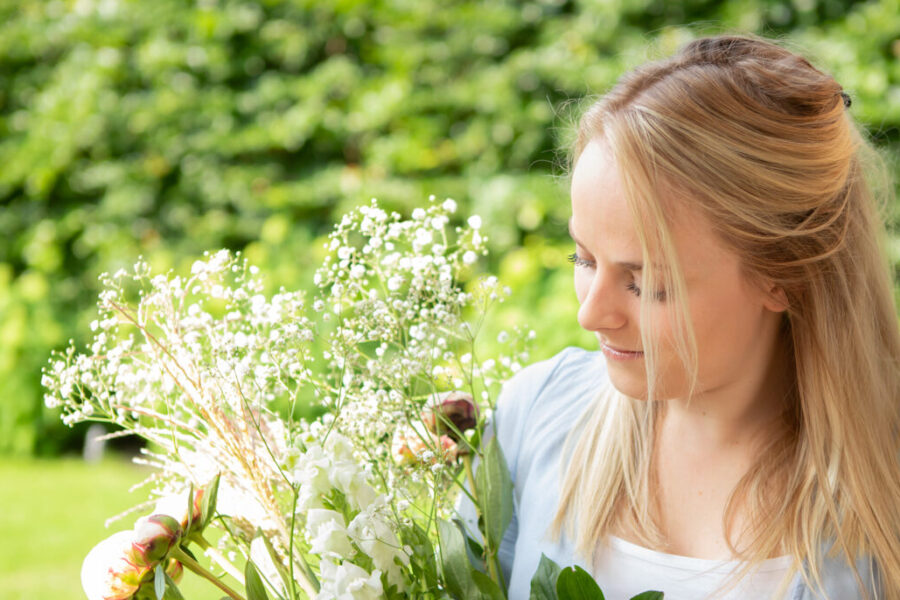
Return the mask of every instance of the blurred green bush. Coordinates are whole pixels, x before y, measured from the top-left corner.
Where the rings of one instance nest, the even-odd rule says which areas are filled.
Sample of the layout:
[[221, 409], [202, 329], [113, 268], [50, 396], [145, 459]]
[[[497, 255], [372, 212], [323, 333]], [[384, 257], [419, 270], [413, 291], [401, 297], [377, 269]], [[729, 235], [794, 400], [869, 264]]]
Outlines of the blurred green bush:
[[565, 266], [567, 202], [562, 155], [581, 98], [604, 92], [624, 69], [647, 58], [649, 43], [665, 54], [697, 34], [737, 30], [784, 38], [834, 74], [854, 98], [853, 111], [892, 158], [900, 146], [900, 8], [898, 0], [860, 2], [832, 0], [684, 0], [539, 0], [196, 0], [8, 0], [0, 5], [0, 404], [0, 454], [53, 454], [78, 446], [77, 432], [67, 432], [42, 404], [39, 372], [51, 349], [88, 336], [99, 272], [130, 266], [141, 253], [157, 268], [183, 268], [205, 249], [238, 248], [268, 273], [272, 286], [306, 287], [335, 214], [375, 196], [388, 208], [406, 210], [432, 194], [457, 198], [464, 213], [481, 213], [493, 250], [490, 264], [516, 291], [490, 328], [495, 330], [528, 321], [538, 332], [537, 360], [570, 343], [592, 343], [574, 322], [575, 302]]

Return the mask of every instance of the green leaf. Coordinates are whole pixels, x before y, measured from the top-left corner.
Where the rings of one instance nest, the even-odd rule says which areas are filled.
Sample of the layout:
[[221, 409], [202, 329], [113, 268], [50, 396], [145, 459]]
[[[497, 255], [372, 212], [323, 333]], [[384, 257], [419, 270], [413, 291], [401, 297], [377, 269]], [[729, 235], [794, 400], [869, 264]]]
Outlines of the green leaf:
[[562, 568], [559, 565], [542, 553], [540, 562], [531, 581], [530, 594], [530, 600], [557, 600], [557, 581]]
[[154, 579], [154, 590], [157, 600], [162, 600], [165, 593], [166, 583], [165, 576], [165, 572], [161, 564], [157, 564], [155, 568]]
[[409, 525], [404, 527], [401, 538], [412, 547], [412, 553], [411, 562], [416, 565], [417, 572], [421, 573], [419, 581], [425, 585], [427, 590], [439, 587], [439, 580], [437, 559], [435, 555], [433, 542], [426, 531], [413, 520]]
[[178, 587], [176, 583], [170, 576], [166, 574], [165, 577], [166, 586], [166, 590], [164, 598], [167, 600], [185, 600]]
[[564, 568], [558, 576], [556, 589], [558, 600], [604, 600], [604, 596], [599, 586], [590, 575], [585, 570], [578, 566]]
[[630, 600], [662, 600], [664, 596], [663, 592], [657, 591], [646, 591], [632, 597]]
[[512, 519], [513, 513], [513, 486], [507, 464], [495, 436], [488, 444], [476, 474], [476, 481], [477, 495], [482, 504], [481, 508], [484, 516], [484, 522], [485, 534], [492, 548], [498, 549], [504, 533]]
[[492, 580], [488, 575], [479, 571], [471, 569], [471, 575], [479, 592], [481, 593], [480, 598], [483, 600], [506, 600], [506, 596], [502, 591], [497, 583]]
[[458, 600], [468, 600], [479, 595], [472, 574], [472, 569], [467, 557], [463, 532], [454, 524], [440, 518], [437, 523], [440, 543], [441, 557], [441, 567], [448, 590]]
[[245, 568], [245, 586], [247, 594], [247, 600], [268, 600], [268, 596], [265, 590], [263, 582], [259, 574], [252, 561], [248, 559]]
[[215, 513], [216, 507], [217, 494], [220, 481], [220, 474], [217, 474], [210, 483], [205, 491], [204, 497], [201, 504], [200, 526], [201, 532], [208, 525]]

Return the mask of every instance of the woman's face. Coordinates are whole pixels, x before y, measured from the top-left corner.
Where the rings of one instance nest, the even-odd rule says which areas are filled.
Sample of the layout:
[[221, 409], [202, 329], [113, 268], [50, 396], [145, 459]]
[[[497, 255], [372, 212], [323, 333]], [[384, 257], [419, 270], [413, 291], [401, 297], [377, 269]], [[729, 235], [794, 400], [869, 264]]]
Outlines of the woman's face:
[[[640, 294], [652, 293], [641, 289], [642, 250], [614, 161], [602, 139], [589, 142], [576, 163], [571, 185], [572, 215], [570, 231], [576, 243], [574, 281], [579, 304], [578, 320], [581, 326], [596, 334], [606, 359], [612, 383], [620, 392], [635, 398], [647, 398], [647, 382], [641, 335]], [[675, 222], [668, 224], [685, 281], [687, 300], [697, 346], [699, 368], [697, 393], [757, 393], [775, 348], [782, 307], [778, 294], [753, 285], [742, 274], [738, 257], [722, 246], [706, 219], [688, 206], [679, 205]], [[685, 398], [689, 392], [689, 378], [675, 350], [672, 324], [663, 290], [656, 290], [651, 297], [650, 332], [659, 351], [657, 370], [657, 395], [658, 399]]]

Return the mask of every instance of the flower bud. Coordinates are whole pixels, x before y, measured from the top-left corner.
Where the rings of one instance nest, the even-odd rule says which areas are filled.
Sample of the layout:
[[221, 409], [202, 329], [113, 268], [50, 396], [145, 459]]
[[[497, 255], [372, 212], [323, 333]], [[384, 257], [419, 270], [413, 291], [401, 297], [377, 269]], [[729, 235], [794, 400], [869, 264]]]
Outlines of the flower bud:
[[[182, 528], [187, 527], [188, 519], [187, 509], [188, 503], [187, 492], [163, 497], [158, 499], [152, 514], [161, 514], [170, 516], [180, 523]], [[199, 521], [202, 511], [202, 501], [204, 493], [204, 488], [194, 489], [194, 497], [191, 506], [191, 521], [193, 530], [193, 524]]]
[[180, 539], [182, 535], [182, 527], [175, 519], [168, 515], [158, 514], [139, 520], [135, 527], [130, 558], [134, 564], [141, 566], [147, 565], [152, 567], [159, 562]]
[[133, 531], [121, 531], [107, 538], [92, 548], [83, 562], [81, 574], [82, 585], [88, 600], [127, 600], [135, 594], [152, 568], [145, 565], [136, 565], [129, 557], [132, 550]]
[[182, 563], [173, 558], [170, 558], [164, 572], [176, 583], [180, 583], [183, 576], [184, 570]]
[[396, 464], [403, 466], [428, 463], [433, 464], [439, 461], [449, 463], [455, 461], [461, 451], [456, 442], [448, 435], [437, 436], [427, 431], [420, 434], [415, 431], [399, 429], [395, 433], [392, 444], [391, 453]]
[[419, 462], [420, 458], [428, 448], [419, 435], [412, 431], [398, 429], [395, 433], [392, 443], [391, 452], [393, 458], [396, 464], [400, 466], [407, 466]]
[[423, 421], [430, 432], [437, 434], [448, 434], [454, 441], [459, 442], [459, 434], [475, 427], [477, 423], [478, 409], [471, 395], [460, 391], [451, 391], [433, 397], [431, 405], [423, 415]]
[[442, 435], [439, 440], [440, 444], [440, 449], [442, 453], [443, 462], [450, 463], [455, 461], [460, 452], [460, 448], [452, 438], [447, 435]]

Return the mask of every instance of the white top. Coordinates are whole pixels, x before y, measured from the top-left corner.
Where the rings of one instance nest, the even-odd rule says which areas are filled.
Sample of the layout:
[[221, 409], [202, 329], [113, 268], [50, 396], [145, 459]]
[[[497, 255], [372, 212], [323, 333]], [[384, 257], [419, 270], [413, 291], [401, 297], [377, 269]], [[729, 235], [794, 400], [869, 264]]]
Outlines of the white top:
[[[499, 399], [493, 419], [493, 428], [506, 458], [514, 485], [514, 515], [499, 550], [499, 556], [508, 586], [509, 600], [529, 600], [531, 579], [543, 553], [562, 567], [578, 565], [593, 575], [609, 600], [629, 599], [629, 594], [654, 589], [664, 592], [666, 600], [704, 600], [708, 596], [706, 578], [715, 579], [714, 586], [720, 582], [720, 570], [733, 568], [734, 564], [661, 554], [614, 538], [610, 543], [610, 553], [598, 569], [589, 569], [575, 552], [573, 542], [565, 537], [555, 541], [547, 533], [556, 511], [560, 492], [564, 442], [569, 432], [584, 415], [600, 387], [609, 383], [603, 354], [570, 347], [551, 358], [525, 367], [507, 382]], [[815, 595], [804, 583], [799, 572], [794, 575], [785, 598], [792, 600], [854, 600], [864, 597], [846, 560], [836, 557], [821, 559], [825, 594]], [[769, 585], [769, 578], [779, 579], [790, 560], [777, 558], [763, 564], [758, 577], [746, 581], [746, 585], [778, 587]], [[475, 512], [465, 494], [459, 494], [458, 511], [472, 537], [479, 537]], [[855, 562], [863, 582], [869, 587], [878, 570], [869, 560], [859, 559]], [[714, 596], [718, 598], [766, 600], [765, 594], [747, 592], [740, 596]], [[634, 567], [635, 579], [624, 581], [624, 568]]]
[[605, 597], [609, 600], [626, 600], [639, 593], [652, 589], [665, 592], [665, 600], [715, 599], [720, 600], [756, 600], [773, 597], [790, 569], [792, 560], [790, 556], [774, 558], [763, 562], [759, 567], [732, 586], [729, 577], [742, 564], [738, 561], [719, 561], [680, 556], [653, 551], [613, 536], [606, 547], [598, 554], [593, 575], [601, 584]]

